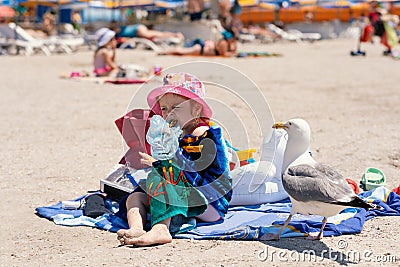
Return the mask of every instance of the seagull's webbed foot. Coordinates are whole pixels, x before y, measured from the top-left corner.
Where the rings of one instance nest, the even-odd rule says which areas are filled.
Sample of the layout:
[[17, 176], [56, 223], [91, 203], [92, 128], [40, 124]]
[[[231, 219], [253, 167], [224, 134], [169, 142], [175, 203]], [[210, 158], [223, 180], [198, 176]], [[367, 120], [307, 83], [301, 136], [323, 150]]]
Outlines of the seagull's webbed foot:
[[321, 233], [312, 232], [311, 234], [310, 232], [306, 238], [308, 240], [318, 240], [322, 239], [323, 235], [323, 233], [319, 232]]
[[268, 233], [267, 233], [261, 237], [260, 236], [260, 240], [270, 241], [275, 240], [280, 240], [280, 237], [285, 228], [287, 227], [293, 215], [294, 214], [289, 214], [288, 218], [285, 220], [284, 225], [280, 227], [280, 229], [276, 234]]
[[319, 233], [318, 234], [315, 232], [309, 233], [306, 239], [311, 240], [318, 240], [322, 239], [323, 235], [323, 229], [324, 229], [327, 222], [327, 218], [325, 216], [322, 221], [322, 225]]

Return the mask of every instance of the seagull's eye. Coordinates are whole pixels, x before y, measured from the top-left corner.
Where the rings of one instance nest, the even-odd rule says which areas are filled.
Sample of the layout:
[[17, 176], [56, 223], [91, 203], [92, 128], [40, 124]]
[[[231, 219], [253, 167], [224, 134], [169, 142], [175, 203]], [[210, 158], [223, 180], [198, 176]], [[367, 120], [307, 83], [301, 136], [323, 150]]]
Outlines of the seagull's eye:
[[292, 125], [291, 121], [290, 123], [289, 121], [289, 125]]

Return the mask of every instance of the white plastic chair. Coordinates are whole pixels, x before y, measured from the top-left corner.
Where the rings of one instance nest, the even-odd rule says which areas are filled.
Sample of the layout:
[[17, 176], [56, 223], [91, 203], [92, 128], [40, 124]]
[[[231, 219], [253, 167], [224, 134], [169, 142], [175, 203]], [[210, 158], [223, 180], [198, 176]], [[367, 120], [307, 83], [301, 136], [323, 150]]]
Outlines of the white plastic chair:
[[29, 35], [29, 37], [20, 35], [20, 27], [13, 23], [7, 24], [0, 24], [0, 34], [10, 42], [19, 48], [23, 48], [27, 56], [31, 55], [37, 50], [41, 50], [45, 55], [49, 56], [51, 53], [47, 46], [45, 45], [44, 41], [36, 39]]
[[9, 23], [8, 26], [14, 34], [11, 35], [16, 37], [16, 44], [19, 46], [24, 48], [27, 56], [33, 54], [34, 50], [40, 49], [44, 54], [49, 55], [53, 52], [61, 51], [70, 54], [80, 46], [84, 44], [84, 39], [81, 37], [77, 37], [69, 35], [57, 36], [52, 36], [48, 38], [43, 39], [39, 39], [34, 37], [29, 33], [19, 26], [14, 23]]
[[147, 48], [149, 48], [155, 51], [156, 52], [161, 52], [162, 50], [159, 46], [152, 41], [146, 38], [134, 37], [135, 38], [130, 38], [123, 42], [119, 48], [123, 49], [131, 47], [135, 48], [139, 45], [143, 45]]
[[268, 28], [276, 34], [280, 36], [282, 39], [290, 41], [294, 41], [298, 43], [301, 43], [306, 40], [307, 41], [314, 41], [319, 40], [322, 38], [321, 34], [317, 33], [303, 33], [300, 31], [292, 29], [293, 30], [286, 31], [280, 28], [273, 24], [267, 24]]

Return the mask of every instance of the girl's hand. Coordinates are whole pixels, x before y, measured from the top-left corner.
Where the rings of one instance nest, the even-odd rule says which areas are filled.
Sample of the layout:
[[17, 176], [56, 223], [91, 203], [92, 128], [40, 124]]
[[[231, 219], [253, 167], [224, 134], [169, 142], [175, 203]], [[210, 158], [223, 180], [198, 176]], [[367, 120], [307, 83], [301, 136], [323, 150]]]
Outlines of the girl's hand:
[[152, 166], [152, 163], [156, 161], [153, 157], [147, 154], [148, 153], [139, 152], [139, 155], [143, 158], [139, 161], [143, 164], [150, 166]]

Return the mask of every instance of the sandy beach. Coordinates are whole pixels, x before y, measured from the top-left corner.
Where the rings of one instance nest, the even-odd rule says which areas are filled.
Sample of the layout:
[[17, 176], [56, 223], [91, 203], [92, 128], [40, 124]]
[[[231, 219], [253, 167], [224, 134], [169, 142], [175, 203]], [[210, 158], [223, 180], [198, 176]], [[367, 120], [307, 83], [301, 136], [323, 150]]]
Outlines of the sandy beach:
[[[358, 263], [325, 255], [317, 258], [317, 262], [299, 262], [288, 258], [289, 253], [313, 250], [320, 256], [324, 250], [340, 250], [338, 244], [346, 243], [345, 251], [371, 252], [370, 262], [362, 261], [364, 266], [400, 266], [399, 217], [378, 217], [366, 222], [361, 234], [324, 238], [320, 241], [310, 241], [300, 237], [268, 242], [250, 241], [216, 241], [174, 240], [171, 244], [145, 248], [119, 247], [116, 234], [88, 227], [71, 227], [59, 226], [35, 214], [35, 207], [55, 204], [59, 201], [73, 199], [90, 190], [99, 190], [99, 183], [123, 155], [122, 139], [113, 121], [125, 113], [132, 98], [141, 85], [116, 85], [74, 81], [59, 78], [60, 74], [85, 70], [91, 72], [92, 51], [83, 50], [71, 55], [1, 56], [0, 115], [0, 131], [2, 152], [0, 158], [0, 185], [2, 197], [1, 208], [4, 212], [0, 225], [1, 239], [0, 266], [241, 266], [270, 266], [293, 265], [331, 266]], [[233, 67], [247, 76], [257, 84], [269, 103], [274, 119], [280, 121], [301, 116], [310, 123], [312, 131], [311, 148], [317, 161], [331, 165], [346, 177], [358, 181], [367, 167], [381, 168], [387, 178], [387, 189], [399, 186], [400, 166], [400, 126], [399, 61], [382, 56], [383, 47], [378, 44], [364, 44], [367, 57], [350, 57], [349, 52], [356, 47], [356, 39], [337, 39], [303, 44], [291, 43], [257, 44], [240, 45], [239, 51], [264, 51], [282, 53], [283, 57], [247, 58], [211, 58], [210, 60]], [[149, 68], [159, 64], [165, 68], [184, 62], [198, 61], [198, 57], [155, 56], [155, 52], [137, 49], [117, 52], [117, 62], [122, 63], [133, 63]], [[265, 249], [286, 254], [287, 261], [277, 258], [261, 261], [258, 254]], [[260, 141], [255, 131], [249, 131], [249, 146], [257, 147]], [[381, 262], [383, 256], [396, 256], [398, 262]], [[247, 116], [243, 107], [243, 119]]]

